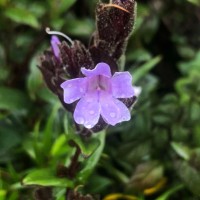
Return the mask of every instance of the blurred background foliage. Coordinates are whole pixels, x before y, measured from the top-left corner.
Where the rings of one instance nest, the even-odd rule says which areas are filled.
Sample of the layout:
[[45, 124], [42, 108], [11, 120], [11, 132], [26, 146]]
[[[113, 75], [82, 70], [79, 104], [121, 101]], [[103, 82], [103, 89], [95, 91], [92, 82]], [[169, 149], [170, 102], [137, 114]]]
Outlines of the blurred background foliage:
[[[115, 127], [111, 127], [107, 130], [105, 147], [102, 154], [104, 133], [97, 134], [89, 141], [85, 143], [73, 133], [73, 127], [71, 127], [71, 116], [63, 109], [58, 100], [47, 88], [37, 67], [39, 60], [39, 56], [43, 50], [49, 47], [49, 37], [45, 32], [46, 27], [66, 33], [73, 39], [79, 39], [87, 46], [90, 37], [95, 28], [95, 5], [98, 0], [22, 0], [18, 1], [10, 0], [0, 0], [0, 200], [17, 200], [34, 199], [33, 191], [39, 188], [31, 185], [49, 186], [55, 186], [53, 192], [55, 200], [64, 200], [64, 192], [63, 187], [74, 187], [83, 183], [82, 188], [76, 188], [84, 194], [91, 194], [105, 200], [128, 199], [155, 200], [189, 200], [200, 199], [200, 0], [138, 0], [136, 24], [126, 52], [126, 69], [132, 73], [134, 84], [142, 87], [142, 92], [132, 112], [132, 120]], [[77, 141], [84, 155], [82, 170], [77, 176], [75, 181], [56, 176], [56, 168], [60, 165], [69, 165], [71, 157], [75, 150], [66, 142], [71, 138]], [[86, 161], [84, 157], [89, 157]], [[92, 153], [95, 149], [99, 149]]]

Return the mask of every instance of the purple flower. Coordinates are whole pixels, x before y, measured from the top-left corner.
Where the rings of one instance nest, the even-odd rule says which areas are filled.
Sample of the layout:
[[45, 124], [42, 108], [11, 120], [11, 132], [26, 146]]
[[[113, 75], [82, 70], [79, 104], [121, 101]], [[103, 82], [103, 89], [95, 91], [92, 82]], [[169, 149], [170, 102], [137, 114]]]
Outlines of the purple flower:
[[57, 36], [52, 36], [51, 39], [51, 46], [55, 56], [58, 58], [59, 58], [60, 49], [59, 49], [58, 45], [62, 44], [61, 43]]
[[116, 72], [112, 77], [110, 67], [105, 63], [98, 63], [94, 69], [90, 70], [89, 69], [81, 68], [82, 73], [86, 77], [68, 80], [62, 83], [61, 86], [64, 90], [64, 103], [70, 104], [78, 100], [74, 113], [74, 119], [77, 124], [81, 124], [85, 127], [89, 129], [93, 128], [98, 122], [101, 115], [104, 120], [107, 124], [114, 125], [121, 122], [130, 120], [130, 110], [117, 98], [129, 98], [135, 95], [134, 87], [132, 85], [132, 75], [128, 72]]

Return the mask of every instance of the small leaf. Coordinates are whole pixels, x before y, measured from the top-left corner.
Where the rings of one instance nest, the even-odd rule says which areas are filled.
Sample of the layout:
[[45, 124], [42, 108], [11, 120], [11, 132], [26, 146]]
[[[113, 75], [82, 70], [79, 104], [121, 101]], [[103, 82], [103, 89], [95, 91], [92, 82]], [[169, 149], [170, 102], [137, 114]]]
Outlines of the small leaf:
[[55, 118], [56, 118], [58, 111], [60, 107], [60, 103], [58, 101], [54, 106], [50, 115], [48, 118], [48, 119], [43, 132], [43, 150], [44, 152], [49, 153], [52, 143], [51, 144], [53, 130]]
[[190, 120], [193, 122], [197, 122], [197, 124], [200, 120], [200, 107], [199, 103], [195, 102], [193, 102], [192, 104], [191, 102], [190, 109]]
[[199, 170], [189, 164], [189, 163], [185, 161], [182, 161], [175, 163], [176, 169], [177, 172], [180, 177], [185, 184], [187, 188], [188, 187], [192, 193], [199, 196], [200, 194], [199, 186], [200, 184], [200, 177]]
[[19, 131], [14, 130], [14, 128], [19, 128], [15, 126], [8, 125], [1, 123], [0, 132], [0, 156], [4, 154], [12, 148], [13, 148], [20, 144], [21, 138]]
[[197, 6], [200, 6], [200, 0], [186, 0], [191, 3], [192, 3]]
[[171, 195], [184, 188], [185, 187], [181, 184], [176, 186], [175, 186], [171, 188], [165, 192], [163, 193], [165, 194], [163, 194], [156, 199], [157, 200], [168, 200]]
[[184, 104], [189, 103], [190, 99], [192, 101], [195, 99], [199, 100], [199, 91], [200, 79], [200, 75], [199, 70], [192, 70], [191, 72], [190, 70], [189, 76], [178, 79], [178, 80], [175, 85], [177, 91], [180, 96], [180, 102]]
[[[130, 188], [133, 188], [139, 190], [143, 190], [151, 188], [156, 186], [163, 178], [164, 169], [162, 165], [161, 165], [156, 161], [153, 161], [144, 163], [138, 165], [133, 175], [130, 180], [129, 185]], [[154, 190], [154, 192], [157, 192], [157, 190]], [[158, 188], [155, 189], [159, 189], [159, 186]]]
[[29, 107], [29, 100], [27, 96], [22, 92], [16, 89], [12, 89], [7, 87], [0, 87], [0, 109], [2, 109], [10, 111], [17, 111], [15, 110], [26, 112], [26, 111]]
[[145, 49], [139, 48], [141, 49], [136, 49], [138, 50], [128, 52], [126, 59], [127, 57], [127, 61], [131, 61], [136, 60], [138, 62], [142, 62], [150, 60], [152, 58], [150, 53]]
[[[149, 94], [156, 89], [157, 86], [159, 82], [157, 77], [150, 74], [147, 74], [143, 80], [144, 81], [139, 82], [141, 83], [140, 85], [142, 88], [142, 94], [144, 97], [148, 97], [149, 99]], [[133, 74], [133, 78], [134, 80], [134, 76]]]
[[64, 0], [49, 0], [49, 4], [50, 2], [52, 12], [55, 13], [55, 12], [58, 13], [67, 12], [67, 10], [77, 1], [75, 0], [66, 0], [68, 1]]
[[67, 117], [66, 115], [64, 121], [64, 125], [67, 141], [69, 142], [71, 140], [75, 142], [79, 147], [81, 151], [81, 153], [85, 158], [91, 156], [96, 149], [99, 148], [100, 144], [98, 137], [99, 134], [95, 135], [92, 135], [94, 136], [87, 139], [87, 140], [81, 137], [76, 132], [68, 123]]
[[30, 12], [27, 9], [19, 7], [18, 8], [10, 7], [12, 8], [7, 8], [4, 13], [6, 17], [7, 17], [15, 22], [28, 25], [33, 27], [35, 28], [39, 28], [39, 23], [36, 17]]
[[27, 81], [27, 86], [29, 93], [30, 97], [34, 100], [38, 97], [43, 100], [49, 103], [55, 104], [58, 100], [57, 96], [52, 93], [44, 84], [44, 81], [41, 72], [37, 66], [38, 62], [38, 57], [36, 56], [35, 55], [31, 61], [29, 68], [30, 68], [30, 72]]
[[6, 190], [4, 190], [0, 189], [0, 200], [5, 200], [6, 198], [6, 192], [7, 194]]
[[200, 69], [200, 64], [199, 66], [200, 60], [200, 51], [197, 51], [196, 55], [194, 56], [193, 57], [193, 58], [188, 61], [182, 62], [180, 62], [178, 68], [179, 66], [180, 71], [184, 74], [188, 74], [189, 73], [193, 70], [199, 71]]
[[37, 94], [40, 99], [44, 101], [53, 104], [51, 105], [57, 104], [58, 100], [57, 96], [50, 91], [47, 87], [41, 87], [38, 91], [37, 89]]
[[93, 174], [91, 179], [90, 180], [87, 184], [88, 189], [90, 192], [91, 193], [95, 194], [103, 192], [106, 188], [110, 187], [113, 183], [113, 180], [112, 180], [108, 177], [101, 176], [97, 174]]
[[134, 70], [133, 69], [132, 75], [133, 73], [133, 81], [136, 82], [138, 81], [144, 76], [154, 67], [160, 62], [162, 58], [160, 57], [162, 56], [158, 56], [156, 57], [145, 63], [145, 64]]
[[82, 155], [86, 158], [92, 155], [97, 148], [99, 147], [100, 143], [98, 139], [94, 137], [91, 138], [87, 141], [83, 140], [80, 136], [74, 133], [71, 133], [73, 134], [67, 135], [68, 142], [70, 140], [72, 140], [78, 145], [81, 150]]
[[40, 17], [42, 17], [45, 13], [47, 9], [46, 4], [46, 2], [40, 1], [33, 1], [31, 4], [30, 8], [29, 6], [29, 11], [35, 16], [39, 18]]
[[179, 156], [186, 160], [189, 160], [190, 158], [190, 152], [189, 148], [179, 143], [173, 142], [171, 142], [171, 145], [172, 147]]
[[70, 16], [68, 20], [65, 25], [66, 25], [67, 29], [66, 32], [72, 35], [77, 36], [81, 36], [81, 37], [85, 36], [89, 36], [93, 31], [94, 30], [93, 23], [91, 23], [91, 20], [86, 18], [84, 19], [79, 20], [75, 18]]
[[1, 58], [0, 56], [0, 61], [1, 59], [0, 64], [1, 65], [0, 72], [0, 81], [3, 82], [7, 80], [9, 76], [9, 69], [1, 64], [1, 61], [5, 58]]
[[31, 158], [34, 160], [37, 160], [38, 159], [36, 154], [34, 146], [33, 141], [29, 140], [27, 140], [23, 142], [23, 147], [25, 151], [30, 157]]
[[64, 153], [66, 153], [66, 152], [69, 147], [66, 147], [67, 143], [67, 139], [65, 134], [63, 134], [59, 136], [54, 143], [51, 150], [51, 155], [54, 157]]
[[154, 122], [159, 124], [162, 125], [169, 124], [170, 120], [171, 122], [171, 117], [169, 116], [167, 116], [163, 114], [158, 114], [152, 117], [152, 118]]
[[53, 170], [47, 169], [39, 169], [31, 171], [24, 179], [23, 178], [22, 184], [27, 185], [33, 185], [46, 186], [50, 186], [67, 187], [73, 187], [73, 183], [72, 181], [65, 178], [60, 178], [56, 177], [55, 172]]
[[30, 95], [32, 99], [35, 99], [35, 97], [38, 92], [43, 84], [42, 74], [41, 73], [37, 66], [37, 58], [35, 57], [31, 60], [30, 67], [30, 72], [28, 78], [27, 85], [29, 92]]
[[2, 7], [6, 5], [7, 4], [7, 0], [0, 0], [0, 6], [2, 6]]
[[94, 168], [99, 160], [105, 144], [105, 131], [104, 131], [97, 133], [97, 137], [98, 139], [100, 144], [96, 150], [90, 157], [86, 159], [84, 165], [85, 167], [79, 172], [78, 177], [81, 182], [85, 182], [85, 181], [92, 172]]

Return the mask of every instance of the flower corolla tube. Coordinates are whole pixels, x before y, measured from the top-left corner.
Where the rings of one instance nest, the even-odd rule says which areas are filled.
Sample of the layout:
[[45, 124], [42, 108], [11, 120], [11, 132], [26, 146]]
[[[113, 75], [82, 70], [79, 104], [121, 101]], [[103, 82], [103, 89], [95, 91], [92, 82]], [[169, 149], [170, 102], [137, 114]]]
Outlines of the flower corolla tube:
[[51, 46], [55, 56], [58, 58], [59, 58], [60, 50], [59, 51], [59, 46], [57, 46], [61, 44], [61, 43], [57, 36], [52, 36], [51, 39]]
[[81, 71], [84, 77], [67, 80], [60, 85], [64, 91], [63, 99], [66, 104], [70, 104], [74, 102], [78, 101], [73, 114], [74, 119], [77, 124], [80, 124], [89, 129], [93, 128], [98, 122], [100, 117], [101, 116], [106, 123], [113, 126], [121, 122], [130, 120], [131, 116], [129, 110], [123, 102], [118, 99], [129, 98], [137, 95], [137, 87], [132, 87], [132, 77], [130, 73], [126, 71], [124, 72], [115, 72], [113, 76], [112, 76], [110, 68], [108, 64], [102, 62], [97, 64], [95, 68], [91, 70], [85, 68], [81, 68]]

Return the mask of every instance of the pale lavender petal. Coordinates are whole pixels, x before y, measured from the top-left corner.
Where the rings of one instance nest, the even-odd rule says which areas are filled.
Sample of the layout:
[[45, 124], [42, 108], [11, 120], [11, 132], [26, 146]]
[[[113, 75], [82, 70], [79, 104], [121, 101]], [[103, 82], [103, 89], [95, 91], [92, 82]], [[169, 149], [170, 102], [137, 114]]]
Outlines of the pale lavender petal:
[[111, 79], [112, 85], [112, 93], [113, 97], [118, 98], [129, 98], [133, 96], [134, 94], [134, 89], [132, 85], [132, 77], [130, 73], [128, 72], [116, 72]]
[[102, 75], [107, 77], [111, 77], [111, 73], [110, 66], [108, 64], [101, 62], [103, 63], [98, 63], [95, 68], [91, 70], [89, 69], [81, 68], [81, 72], [86, 76], [89, 77], [98, 75]]
[[101, 114], [104, 120], [109, 124], [113, 125], [113, 126], [123, 121], [127, 121], [130, 120], [130, 112], [126, 106], [120, 101], [119, 100], [114, 98], [110, 95], [108, 93], [102, 92], [101, 91], [100, 98]]
[[98, 122], [98, 121], [100, 117], [100, 107], [98, 99], [98, 94], [96, 91], [95, 93], [91, 93], [86, 95], [78, 102], [74, 112], [74, 121], [75, 119], [76, 123], [81, 124], [85, 127], [89, 129], [93, 128]]
[[64, 102], [68, 104], [70, 104], [79, 99], [85, 94], [87, 85], [87, 80], [84, 78], [78, 78], [74, 79], [68, 80], [64, 82], [60, 85], [64, 90]]
[[131, 119], [131, 115], [129, 110], [124, 103], [117, 99], [113, 99], [114, 103], [118, 106], [118, 110], [119, 109], [121, 114], [119, 120], [119, 122], [128, 121]]
[[59, 57], [60, 50], [58, 46], [60, 43], [61, 45], [61, 43], [57, 36], [52, 36], [51, 39], [51, 45], [55, 56], [58, 57]]

